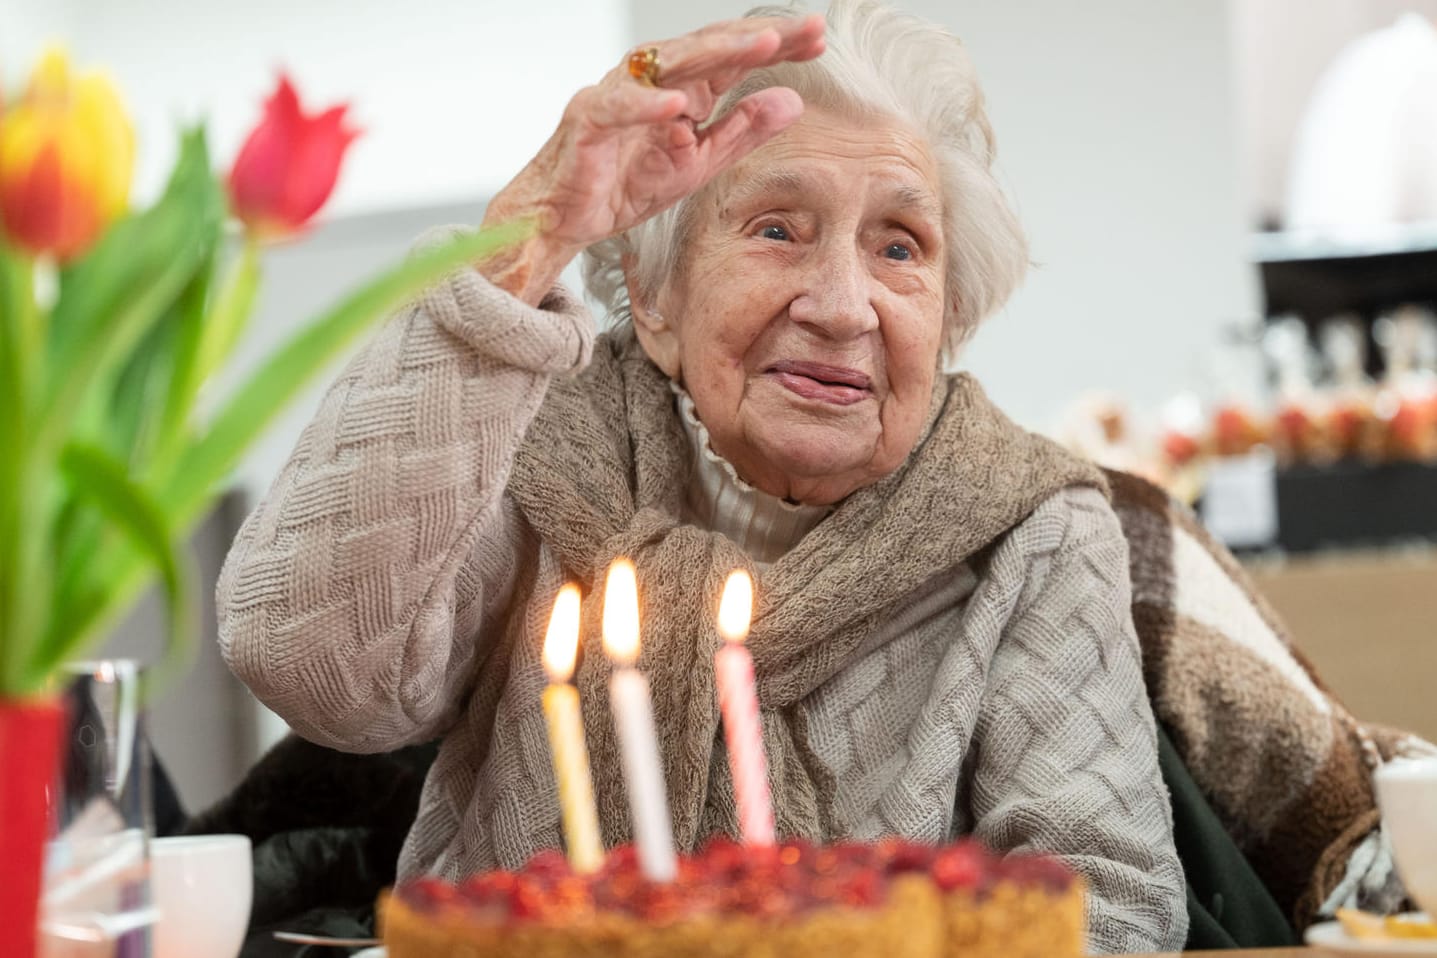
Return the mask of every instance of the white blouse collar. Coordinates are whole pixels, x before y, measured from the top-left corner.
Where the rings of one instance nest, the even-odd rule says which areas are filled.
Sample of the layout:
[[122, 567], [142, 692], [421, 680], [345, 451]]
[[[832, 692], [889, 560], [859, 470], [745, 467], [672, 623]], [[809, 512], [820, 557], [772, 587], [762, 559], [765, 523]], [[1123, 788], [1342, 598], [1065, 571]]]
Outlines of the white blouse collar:
[[687, 519], [705, 528], [725, 535], [734, 541], [759, 564], [770, 564], [783, 556], [832, 511], [832, 506], [812, 506], [788, 502], [757, 489], [742, 479], [731, 464], [712, 450], [708, 431], [698, 417], [693, 399], [681, 385], [671, 382], [681, 422], [693, 449], [696, 467], [686, 497]]

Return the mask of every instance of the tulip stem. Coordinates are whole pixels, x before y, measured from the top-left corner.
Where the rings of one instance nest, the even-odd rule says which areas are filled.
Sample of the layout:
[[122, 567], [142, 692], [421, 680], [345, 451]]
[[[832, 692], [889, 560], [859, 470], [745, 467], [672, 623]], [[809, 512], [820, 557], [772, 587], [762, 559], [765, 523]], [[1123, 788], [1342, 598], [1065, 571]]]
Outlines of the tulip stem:
[[252, 231], [245, 230], [240, 254], [227, 272], [205, 326], [198, 364], [199, 382], [206, 382], [213, 373], [217, 371], [233, 350], [247, 324], [253, 305], [260, 276], [259, 257], [259, 245]]
[[39, 581], [47, 534], [46, 511], [39, 500], [44, 491], [36, 478], [44, 474], [31, 455], [34, 361], [40, 340], [40, 317], [34, 301], [35, 261], [14, 248], [0, 248], [0, 286], [5, 294], [0, 306], [0, 433], [7, 453], [0, 465], [0, 650], [0, 696], [21, 692], [20, 679], [29, 650], [39, 639], [43, 624], [37, 621], [37, 595], [43, 594], [46, 583]]

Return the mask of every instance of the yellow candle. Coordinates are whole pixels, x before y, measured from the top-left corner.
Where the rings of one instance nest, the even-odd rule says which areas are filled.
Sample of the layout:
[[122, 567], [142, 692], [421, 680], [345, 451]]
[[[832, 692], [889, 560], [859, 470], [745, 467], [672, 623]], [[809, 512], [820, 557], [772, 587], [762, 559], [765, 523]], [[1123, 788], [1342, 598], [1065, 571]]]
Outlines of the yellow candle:
[[585, 743], [577, 689], [569, 683], [574, 667], [578, 641], [580, 595], [576, 586], [570, 584], [563, 587], [556, 599], [544, 644], [543, 661], [550, 680], [542, 699], [558, 790], [565, 840], [570, 863], [576, 872], [585, 873], [596, 871], [602, 863], [603, 855]]

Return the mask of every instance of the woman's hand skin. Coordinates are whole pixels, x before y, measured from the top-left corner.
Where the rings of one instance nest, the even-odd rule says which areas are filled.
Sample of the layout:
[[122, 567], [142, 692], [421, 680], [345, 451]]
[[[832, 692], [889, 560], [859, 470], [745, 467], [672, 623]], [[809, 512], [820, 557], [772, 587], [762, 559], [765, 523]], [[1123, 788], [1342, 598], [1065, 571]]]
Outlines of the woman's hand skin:
[[637, 225], [703, 186], [713, 177], [801, 116], [802, 101], [791, 89], [770, 87], [742, 99], [723, 119], [700, 131], [695, 126], [708, 118], [717, 99], [753, 69], [782, 61], [812, 59], [823, 52], [823, 18], [817, 14], [802, 17], [759, 18], [722, 22], [658, 45], [661, 87], [648, 87], [631, 77], [622, 62], [597, 84], [580, 91], [569, 103], [557, 129], [535, 157], [488, 205], [485, 226], [529, 217], [538, 220], [538, 232], [514, 250], [478, 265], [482, 274], [522, 300], [536, 306], [571, 259], [586, 246]]

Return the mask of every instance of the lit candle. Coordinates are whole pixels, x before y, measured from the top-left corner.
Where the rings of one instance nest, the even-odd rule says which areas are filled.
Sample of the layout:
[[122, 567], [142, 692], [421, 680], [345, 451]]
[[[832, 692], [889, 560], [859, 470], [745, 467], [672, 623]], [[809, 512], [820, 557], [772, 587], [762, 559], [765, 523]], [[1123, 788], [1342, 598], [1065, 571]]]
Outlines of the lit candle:
[[639, 652], [639, 621], [636, 576], [632, 562], [620, 558], [610, 567], [607, 578], [602, 621], [603, 646], [615, 666], [610, 683], [611, 709], [619, 741], [635, 841], [641, 869], [650, 880], [668, 882], [676, 877], [677, 866], [671, 830], [671, 824], [646, 678], [635, 667]]
[[771, 846], [775, 841], [773, 816], [767, 778], [767, 771], [751, 656], [744, 644], [751, 623], [753, 588], [752, 581], [745, 571], [732, 572], [725, 585], [718, 615], [718, 630], [726, 641], [715, 655], [715, 675], [735, 793], [735, 800], [744, 843], [753, 846]]
[[550, 680], [542, 699], [558, 788], [564, 833], [570, 863], [576, 872], [585, 873], [596, 871], [602, 863], [603, 857], [577, 690], [570, 682], [573, 673], [578, 643], [580, 608], [580, 595], [577, 586], [564, 585], [556, 599], [543, 648], [543, 663]]

